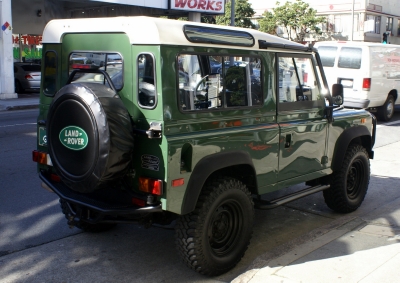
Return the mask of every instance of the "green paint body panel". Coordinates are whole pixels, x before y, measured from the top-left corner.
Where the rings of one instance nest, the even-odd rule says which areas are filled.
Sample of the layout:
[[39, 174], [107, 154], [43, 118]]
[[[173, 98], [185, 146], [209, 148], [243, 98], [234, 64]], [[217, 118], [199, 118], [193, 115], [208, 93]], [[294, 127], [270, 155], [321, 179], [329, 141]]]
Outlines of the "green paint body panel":
[[[152, 121], [162, 124], [162, 134], [160, 139], [150, 139], [145, 135], [136, 135], [132, 160], [132, 173], [127, 189], [140, 193], [138, 189], [139, 177], [143, 176], [162, 180], [164, 185], [163, 195], [158, 199], [162, 204], [163, 209], [181, 215], [184, 199], [197, 196], [188, 185], [191, 178], [198, 173], [195, 168], [203, 158], [226, 152], [233, 155], [238, 152], [245, 152], [251, 157], [252, 165], [242, 164], [240, 160], [232, 167], [222, 172], [227, 173], [234, 168], [234, 172], [254, 172], [254, 175], [239, 176], [248, 186], [254, 194], [262, 195], [292, 185], [312, 180], [333, 173], [330, 167], [334, 156], [336, 141], [345, 130], [352, 127], [365, 127], [372, 136], [372, 118], [367, 111], [341, 110], [334, 112], [334, 122], [330, 123], [325, 117], [325, 104], [318, 108], [279, 112], [276, 99], [277, 87], [275, 71], [275, 52], [264, 50], [231, 49], [227, 46], [215, 48], [195, 46], [145, 45], [131, 45], [126, 35], [122, 33], [65, 34], [60, 44], [44, 44], [43, 54], [53, 49], [57, 54], [56, 90], [64, 86], [68, 78], [68, 58], [72, 52], [117, 52], [123, 57], [123, 88], [118, 94], [129, 113], [136, 129], [144, 131], [148, 130]], [[178, 54], [211, 54], [215, 56], [255, 56], [262, 61], [262, 73], [263, 105], [259, 106], [228, 109], [215, 109], [211, 111], [183, 111], [179, 108], [178, 99], [177, 58]], [[137, 58], [142, 53], [153, 54], [156, 78], [155, 83], [156, 106], [152, 109], [142, 108], [138, 102], [138, 69]], [[38, 121], [45, 120], [53, 98], [44, 94], [42, 89]], [[172, 180], [184, 179], [183, 185], [172, 187]], [[47, 152], [47, 147], [38, 141], [38, 150]], [[50, 166], [39, 165], [39, 170], [53, 170]], [[149, 168], [147, 160], [154, 162], [155, 166]], [[43, 130], [43, 125], [38, 125], [38, 133]], [[213, 162], [224, 162], [217, 157]]]

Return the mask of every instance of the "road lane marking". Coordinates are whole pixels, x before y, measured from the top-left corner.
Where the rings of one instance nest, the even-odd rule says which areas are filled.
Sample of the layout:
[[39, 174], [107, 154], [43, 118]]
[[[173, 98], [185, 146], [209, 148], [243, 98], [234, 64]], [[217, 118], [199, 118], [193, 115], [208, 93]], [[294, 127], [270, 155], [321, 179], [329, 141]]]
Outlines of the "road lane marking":
[[1, 126], [0, 124], [0, 128], [9, 127], [19, 126], [30, 125], [37, 125], [37, 123], [25, 123], [23, 124], [19, 124], [7, 125], [3, 125]]

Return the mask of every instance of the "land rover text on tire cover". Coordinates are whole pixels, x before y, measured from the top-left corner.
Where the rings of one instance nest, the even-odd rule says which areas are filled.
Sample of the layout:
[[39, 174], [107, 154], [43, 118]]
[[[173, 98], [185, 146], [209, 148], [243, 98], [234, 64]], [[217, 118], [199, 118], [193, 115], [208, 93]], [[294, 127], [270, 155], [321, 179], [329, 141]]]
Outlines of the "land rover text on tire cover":
[[[185, 264], [197, 272], [212, 276], [227, 272], [240, 261], [250, 243], [255, 209], [270, 209], [316, 192], [322, 192], [327, 206], [338, 213], [354, 212], [362, 203], [367, 193], [377, 120], [366, 110], [343, 109], [343, 86], [335, 83], [329, 91], [317, 49], [254, 30], [148, 17], [120, 17], [59, 20], [50, 21], [44, 30], [40, 108], [37, 124], [38, 143], [33, 155], [43, 187], [57, 194], [68, 224], [86, 231], [99, 232], [112, 228], [116, 223], [139, 223], [148, 227], [152, 224], [174, 226], [177, 249]], [[276, 199], [270, 196], [273, 192], [301, 183], [305, 184], [303, 189]]]

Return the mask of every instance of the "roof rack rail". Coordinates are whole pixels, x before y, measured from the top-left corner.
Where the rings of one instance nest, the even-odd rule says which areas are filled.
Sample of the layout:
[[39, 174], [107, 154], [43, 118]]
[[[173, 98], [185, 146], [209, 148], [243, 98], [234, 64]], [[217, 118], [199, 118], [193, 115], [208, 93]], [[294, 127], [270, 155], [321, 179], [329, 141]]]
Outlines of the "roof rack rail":
[[259, 45], [259, 49], [277, 48], [290, 49], [288, 50], [300, 51], [309, 52], [314, 51], [314, 49], [311, 44], [306, 46], [299, 46], [296, 44], [276, 43], [266, 42], [268, 41], [262, 40], [258, 40]]

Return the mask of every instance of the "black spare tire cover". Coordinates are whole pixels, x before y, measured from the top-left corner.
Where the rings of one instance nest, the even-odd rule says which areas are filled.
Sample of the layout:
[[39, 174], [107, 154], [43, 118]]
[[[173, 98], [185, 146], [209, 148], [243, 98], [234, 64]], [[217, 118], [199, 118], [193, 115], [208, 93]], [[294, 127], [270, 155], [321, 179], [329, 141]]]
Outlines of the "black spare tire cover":
[[118, 95], [111, 89], [104, 85], [92, 83], [73, 83], [65, 86], [57, 92], [50, 107], [47, 119], [47, 135], [50, 157], [63, 182], [73, 190], [84, 193], [92, 192], [125, 175], [129, 169], [133, 148], [133, 140], [132, 123], [128, 112]]

